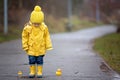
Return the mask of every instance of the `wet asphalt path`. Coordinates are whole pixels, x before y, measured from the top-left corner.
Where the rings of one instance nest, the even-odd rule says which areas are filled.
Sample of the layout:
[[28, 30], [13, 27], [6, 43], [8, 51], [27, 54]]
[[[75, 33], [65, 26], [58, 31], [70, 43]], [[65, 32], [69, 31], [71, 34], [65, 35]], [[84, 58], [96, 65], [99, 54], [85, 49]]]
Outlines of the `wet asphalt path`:
[[[83, 30], [79, 31], [70, 33], [54, 34], [51, 36], [53, 44], [53, 48], [55, 48], [51, 51], [48, 51], [46, 56], [44, 58], [44, 64], [43, 73], [44, 77], [41, 79], [32, 79], [24, 78], [20, 79], [17, 77], [17, 73], [20, 69], [26, 77], [27, 74], [28, 76], [29, 70], [28, 59], [26, 54], [25, 53], [21, 48], [21, 39], [3, 43], [0, 44], [0, 80], [120, 80], [120, 76], [110, 68], [106, 64], [103, 60], [103, 59], [98, 56], [93, 50], [92, 48], [93, 46], [93, 41], [94, 39], [104, 35], [107, 34], [112, 33], [116, 31], [116, 28], [112, 26], [101, 26], [103, 27], [99, 27]], [[62, 70], [62, 76], [58, 77], [55, 74], [55, 73], [58, 68], [61, 68]]]

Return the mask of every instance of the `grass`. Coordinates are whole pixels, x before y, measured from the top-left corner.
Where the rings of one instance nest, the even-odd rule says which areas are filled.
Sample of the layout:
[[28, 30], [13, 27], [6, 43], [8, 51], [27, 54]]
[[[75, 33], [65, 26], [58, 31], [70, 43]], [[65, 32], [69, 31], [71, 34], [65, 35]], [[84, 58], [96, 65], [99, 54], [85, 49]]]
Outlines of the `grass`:
[[8, 34], [6, 35], [3, 34], [3, 29], [1, 27], [0, 32], [1, 30], [0, 35], [0, 43], [3, 42], [12, 40], [17, 39], [21, 37], [21, 31], [23, 30], [19, 30], [21, 29], [15, 26], [9, 26], [8, 29], [9, 27]]
[[[67, 30], [66, 31], [68, 24], [67, 26], [68, 20], [66, 17], [58, 18], [56, 18], [51, 15], [48, 15], [46, 19], [45, 20], [47, 21], [45, 21], [48, 26], [50, 32], [53, 33], [66, 32]], [[71, 31], [74, 31], [87, 28], [94, 27], [98, 25], [103, 25], [103, 23], [102, 22], [98, 23], [91, 21], [87, 20], [89, 19], [84, 19], [84, 20], [79, 18], [78, 16], [72, 16], [72, 26]]]
[[[57, 33], [66, 32], [67, 31], [67, 27], [68, 19], [65, 17], [58, 18], [51, 16], [53, 15], [48, 15], [45, 20], [45, 22], [47, 25], [49, 29], [50, 34], [51, 33]], [[16, 39], [21, 37], [21, 33], [22, 29], [20, 29], [18, 25], [9, 25], [8, 27], [9, 31], [7, 35], [4, 35], [3, 33], [3, 29], [1, 29], [2, 27], [1, 25], [0, 29], [0, 42], [2, 42], [10, 40]], [[96, 23], [91, 21], [85, 20], [80, 20], [77, 16], [73, 16], [72, 21], [72, 30], [70, 31], [74, 31], [87, 28], [93, 27], [99, 25], [103, 24], [101, 23]]]
[[112, 68], [119, 73], [120, 73], [120, 34], [114, 33], [115, 34], [110, 34], [100, 38], [96, 39], [95, 42], [94, 48], [96, 52], [97, 51], [99, 53], [102, 58], [103, 56], [103, 58], [111, 67]]
[[101, 22], [97, 23], [94, 21], [90, 21], [90, 20], [86, 18], [84, 19], [85, 18], [82, 19], [76, 16], [73, 16], [72, 19], [72, 24], [73, 26], [72, 31], [76, 31], [77, 30], [89, 28], [94, 27], [99, 25], [99, 26], [104, 24]]
[[65, 32], [65, 27], [66, 23], [65, 25], [66, 19], [64, 18], [56, 18], [51, 15], [48, 15], [46, 19], [45, 18], [45, 23], [46, 23], [49, 29], [50, 33], [56, 33]]

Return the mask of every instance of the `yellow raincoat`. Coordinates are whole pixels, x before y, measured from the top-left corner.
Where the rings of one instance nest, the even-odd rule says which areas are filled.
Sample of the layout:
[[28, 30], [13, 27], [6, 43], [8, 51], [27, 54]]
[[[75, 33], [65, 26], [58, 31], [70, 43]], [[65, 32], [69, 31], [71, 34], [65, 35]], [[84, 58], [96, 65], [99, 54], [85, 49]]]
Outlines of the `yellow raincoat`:
[[40, 26], [39, 27], [35, 27], [31, 24], [27, 24], [24, 28], [22, 34], [22, 45], [23, 49], [27, 52], [28, 55], [36, 56], [45, 55], [46, 51], [47, 50], [51, 50], [52, 49], [52, 45], [48, 29], [46, 25], [44, 25], [46, 24], [42, 22]]

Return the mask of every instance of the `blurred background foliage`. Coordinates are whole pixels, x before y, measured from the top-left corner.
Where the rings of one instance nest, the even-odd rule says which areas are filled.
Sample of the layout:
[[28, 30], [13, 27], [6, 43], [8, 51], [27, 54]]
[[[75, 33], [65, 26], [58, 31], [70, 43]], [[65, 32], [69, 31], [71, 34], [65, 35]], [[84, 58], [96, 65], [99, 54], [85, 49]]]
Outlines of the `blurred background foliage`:
[[[8, 35], [12, 34], [16, 34], [20, 37], [22, 29], [24, 26], [24, 24], [28, 22], [30, 14], [33, 9], [35, 5], [39, 5], [41, 6], [43, 11], [45, 15], [45, 21], [48, 26], [49, 29], [51, 33], [54, 33], [63, 32], [67, 31], [68, 17], [68, 0], [8, 0], [8, 29], [9, 33]], [[119, 25], [120, 21], [118, 16], [120, 15], [120, 0], [75, 0], [71, 0], [72, 2], [72, 31], [73, 31], [85, 28], [92, 27], [97, 25], [108, 24], [114, 24]], [[4, 18], [4, 4], [3, 6], [4, 0], [0, 0], [0, 34], [3, 34], [3, 30], [4, 24], [3, 26]], [[100, 20], [98, 23], [96, 20], [96, 7], [97, 1], [98, 1], [99, 7], [100, 16]], [[119, 30], [118, 31], [119, 33]]]

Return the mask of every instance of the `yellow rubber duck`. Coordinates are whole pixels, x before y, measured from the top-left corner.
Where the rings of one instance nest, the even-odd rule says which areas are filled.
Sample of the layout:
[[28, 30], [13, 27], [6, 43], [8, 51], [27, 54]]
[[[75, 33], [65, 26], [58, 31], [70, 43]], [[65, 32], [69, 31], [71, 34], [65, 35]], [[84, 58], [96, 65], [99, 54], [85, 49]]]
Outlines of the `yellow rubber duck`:
[[62, 74], [62, 70], [61, 69], [57, 69], [56, 74], [56, 76], [61, 76]]
[[22, 73], [23, 75], [22, 71], [18, 71], [18, 76], [21, 77], [22, 77]]

